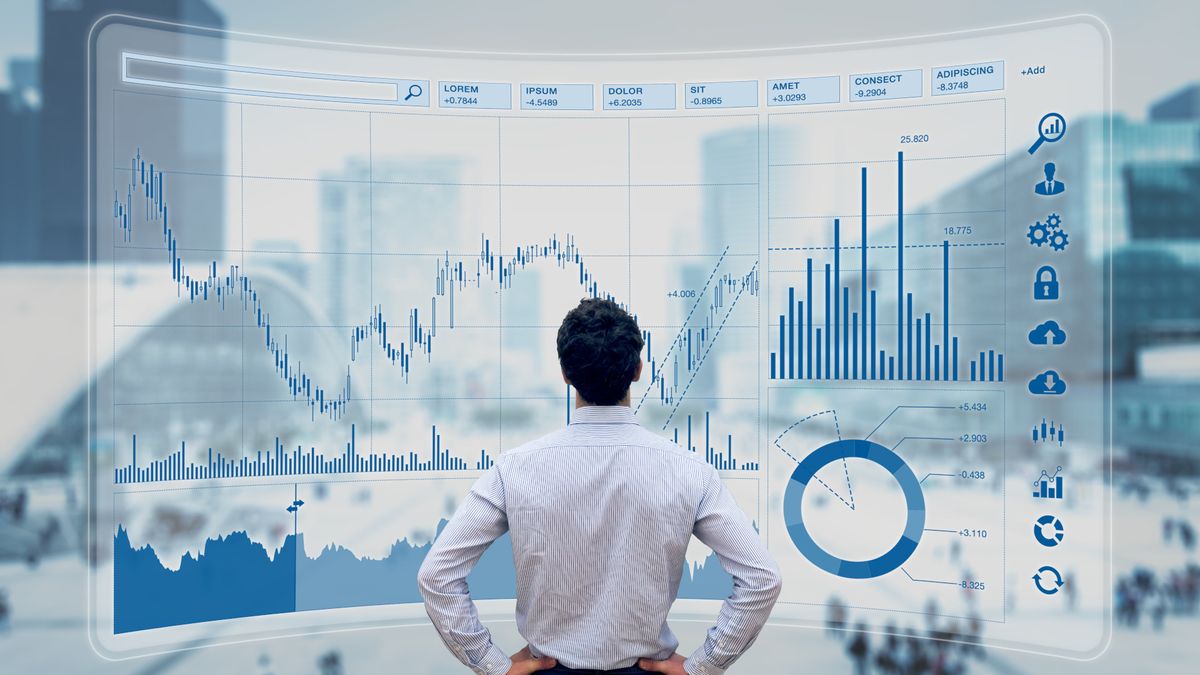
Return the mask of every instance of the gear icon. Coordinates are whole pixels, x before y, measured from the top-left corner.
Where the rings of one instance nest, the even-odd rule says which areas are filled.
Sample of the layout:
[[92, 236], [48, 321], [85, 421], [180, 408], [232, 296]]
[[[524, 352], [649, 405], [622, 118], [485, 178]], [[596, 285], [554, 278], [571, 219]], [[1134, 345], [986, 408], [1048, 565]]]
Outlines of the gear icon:
[[1069, 238], [1066, 232], [1061, 230], [1057, 230], [1051, 235], [1049, 241], [1051, 248], [1057, 251], [1062, 251], [1069, 245]]
[[1029, 227], [1027, 235], [1031, 245], [1041, 247], [1046, 243], [1050, 236], [1050, 230], [1044, 224], [1039, 221]]
[[1046, 223], [1047, 227], [1052, 230], [1060, 229], [1062, 220], [1058, 213], [1052, 213], [1047, 216]]

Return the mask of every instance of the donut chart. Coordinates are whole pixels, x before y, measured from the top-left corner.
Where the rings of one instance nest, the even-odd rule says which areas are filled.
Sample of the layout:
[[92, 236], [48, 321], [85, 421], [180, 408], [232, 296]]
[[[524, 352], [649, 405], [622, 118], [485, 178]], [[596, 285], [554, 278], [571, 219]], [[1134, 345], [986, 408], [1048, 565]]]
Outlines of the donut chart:
[[[852, 579], [866, 579], [882, 576], [902, 566], [917, 548], [925, 525], [925, 502], [920, 482], [911, 469], [894, 451], [869, 440], [843, 439], [826, 444], [812, 452], [799, 463], [790, 477], [785, 491], [783, 503], [785, 523], [791, 540], [802, 555], [819, 568], [837, 576]], [[851, 458], [865, 459], [882, 467], [895, 478], [905, 498], [907, 514], [906, 525], [898, 540], [888, 551], [871, 560], [846, 560], [830, 554], [813, 539], [804, 521], [802, 510], [804, 492], [819, 470], [833, 462]]]

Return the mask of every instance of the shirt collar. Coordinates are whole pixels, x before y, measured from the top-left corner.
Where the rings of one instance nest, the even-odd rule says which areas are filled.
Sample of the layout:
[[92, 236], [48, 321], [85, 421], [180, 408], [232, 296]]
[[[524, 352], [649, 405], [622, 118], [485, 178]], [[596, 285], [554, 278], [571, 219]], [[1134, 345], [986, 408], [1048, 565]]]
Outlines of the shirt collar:
[[621, 405], [603, 406], [592, 405], [574, 409], [571, 414], [571, 424], [637, 424], [632, 409], [628, 406]]

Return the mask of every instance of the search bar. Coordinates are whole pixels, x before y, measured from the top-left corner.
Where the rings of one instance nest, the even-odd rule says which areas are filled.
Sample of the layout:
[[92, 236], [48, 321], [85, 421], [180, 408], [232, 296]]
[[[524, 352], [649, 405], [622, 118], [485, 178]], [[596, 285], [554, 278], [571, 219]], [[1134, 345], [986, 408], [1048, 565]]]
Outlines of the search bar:
[[365, 77], [265, 68], [175, 58], [129, 52], [122, 52], [122, 80], [127, 83], [176, 89], [217, 93], [332, 102], [385, 104], [414, 107], [429, 107], [429, 80]]

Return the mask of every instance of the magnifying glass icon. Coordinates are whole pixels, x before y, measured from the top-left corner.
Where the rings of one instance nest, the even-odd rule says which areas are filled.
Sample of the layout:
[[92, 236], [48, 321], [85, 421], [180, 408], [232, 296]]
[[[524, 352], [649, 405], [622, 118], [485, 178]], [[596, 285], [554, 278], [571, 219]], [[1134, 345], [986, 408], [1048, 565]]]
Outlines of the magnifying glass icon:
[[1039, 149], [1044, 142], [1049, 142], [1053, 143], [1060, 140], [1065, 136], [1066, 128], [1066, 122], [1064, 117], [1060, 114], [1056, 112], [1051, 112], [1044, 115], [1038, 123], [1038, 138], [1031, 146], [1027, 152], [1032, 155]]
[[408, 88], [408, 92], [403, 100], [408, 101], [413, 98], [420, 97], [423, 93], [423, 89], [421, 85], [414, 83]]

